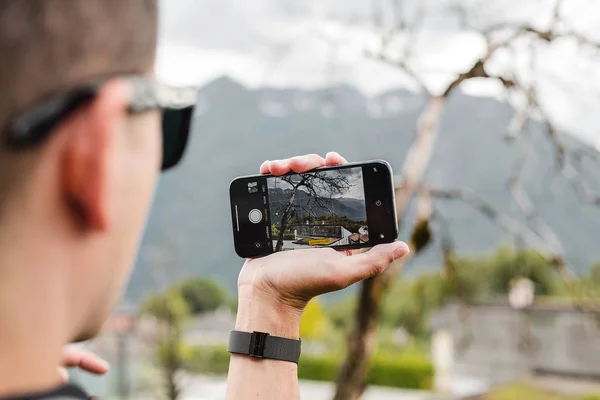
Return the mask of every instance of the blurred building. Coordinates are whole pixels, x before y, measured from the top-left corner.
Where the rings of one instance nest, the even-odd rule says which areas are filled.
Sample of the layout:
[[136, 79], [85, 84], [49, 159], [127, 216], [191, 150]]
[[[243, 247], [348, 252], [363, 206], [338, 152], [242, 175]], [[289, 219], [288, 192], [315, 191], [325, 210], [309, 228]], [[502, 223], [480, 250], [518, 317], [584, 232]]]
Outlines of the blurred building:
[[507, 301], [490, 301], [474, 304], [449, 304], [433, 316], [431, 323], [433, 334], [433, 357], [437, 373], [436, 385], [440, 391], [448, 391], [454, 378], [467, 376], [481, 379], [492, 384], [507, 382], [539, 375], [596, 380], [600, 378], [600, 304], [589, 304], [584, 306], [567, 303], [537, 301], [527, 307], [515, 308]]
[[226, 308], [221, 308], [212, 312], [204, 313], [194, 317], [187, 323], [184, 335], [184, 342], [189, 345], [200, 346], [226, 345], [228, 341], [230, 331], [235, 328], [236, 315]]

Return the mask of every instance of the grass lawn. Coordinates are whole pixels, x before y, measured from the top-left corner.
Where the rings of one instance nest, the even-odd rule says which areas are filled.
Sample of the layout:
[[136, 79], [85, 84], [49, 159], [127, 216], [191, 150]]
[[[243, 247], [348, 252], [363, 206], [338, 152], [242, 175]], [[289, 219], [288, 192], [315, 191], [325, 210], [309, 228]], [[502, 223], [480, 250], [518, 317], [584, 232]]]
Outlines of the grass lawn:
[[522, 384], [513, 384], [493, 391], [484, 396], [484, 400], [562, 400], [600, 400], [600, 397], [594, 396], [575, 397], [562, 395], [544, 391]]

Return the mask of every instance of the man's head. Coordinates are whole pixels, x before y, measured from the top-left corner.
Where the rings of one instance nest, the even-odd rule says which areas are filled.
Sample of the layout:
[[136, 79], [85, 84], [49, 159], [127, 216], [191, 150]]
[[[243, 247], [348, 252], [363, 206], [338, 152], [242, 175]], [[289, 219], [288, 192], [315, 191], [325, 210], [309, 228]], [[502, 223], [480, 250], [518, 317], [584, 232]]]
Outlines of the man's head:
[[[160, 114], [157, 110], [130, 115], [128, 111], [132, 93], [130, 85], [122, 76], [133, 74], [150, 76], [153, 72], [157, 31], [157, 0], [0, 0], [0, 175], [0, 319], [8, 301], [19, 301], [20, 291], [27, 290], [27, 301], [33, 304], [35, 300], [60, 306], [64, 312], [70, 314], [65, 328], [72, 339], [80, 339], [95, 334], [109, 313], [120, 293], [135, 255], [161, 162]], [[59, 122], [41, 143], [24, 149], [9, 147], [6, 138], [13, 119], [45, 99], [67, 89], [99, 79], [109, 78], [94, 97]]]

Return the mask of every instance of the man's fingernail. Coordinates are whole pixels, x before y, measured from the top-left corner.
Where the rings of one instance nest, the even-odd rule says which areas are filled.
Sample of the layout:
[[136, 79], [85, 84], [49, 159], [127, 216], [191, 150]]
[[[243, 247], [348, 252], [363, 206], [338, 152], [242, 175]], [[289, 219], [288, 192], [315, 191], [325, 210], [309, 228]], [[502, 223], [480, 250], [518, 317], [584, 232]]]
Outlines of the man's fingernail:
[[410, 250], [407, 244], [403, 242], [397, 242], [396, 245], [397, 246], [394, 251], [394, 258], [397, 259], [401, 258], [407, 255], [410, 251]]

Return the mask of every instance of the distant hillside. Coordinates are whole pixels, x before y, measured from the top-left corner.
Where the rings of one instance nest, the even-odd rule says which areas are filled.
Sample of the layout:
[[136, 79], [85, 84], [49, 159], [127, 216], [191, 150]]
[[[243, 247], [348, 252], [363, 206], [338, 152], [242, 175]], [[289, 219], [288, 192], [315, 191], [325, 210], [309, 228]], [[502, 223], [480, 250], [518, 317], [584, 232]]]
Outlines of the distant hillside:
[[[374, 98], [366, 98], [353, 88], [346, 86], [333, 87], [329, 90], [308, 91], [285, 89], [248, 90], [231, 79], [221, 78], [205, 86], [200, 94], [198, 112], [195, 118], [191, 146], [182, 167], [166, 174], [162, 177], [140, 256], [127, 295], [133, 299], [170, 281], [193, 275], [207, 275], [215, 277], [233, 289], [243, 261], [233, 252], [228, 187], [231, 178], [256, 172], [264, 160], [315, 152], [322, 154], [332, 150], [338, 151], [350, 160], [387, 159], [398, 174], [414, 134], [417, 119], [425, 98], [406, 91], [393, 91]], [[508, 106], [493, 99], [472, 97], [456, 92], [449, 101], [441, 126], [441, 131], [432, 162], [427, 172], [427, 182], [438, 187], [468, 187], [476, 190], [495, 207], [508, 213], [516, 210], [505, 187], [512, 163], [519, 154], [518, 147], [503, 139], [513, 112]], [[597, 242], [600, 237], [600, 208], [580, 204], [570, 186], [553, 172], [553, 150], [541, 132], [533, 132], [532, 137], [536, 152], [528, 161], [524, 176], [526, 186], [536, 203], [539, 214], [559, 233], [568, 253], [568, 259], [580, 272], [600, 258]], [[466, 255], [485, 254], [500, 245], [513, 244], [512, 238], [468, 206], [460, 203], [446, 202], [438, 206], [448, 223], [457, 250]], [[407, 267], [406, 274], [428, 271], [440, 264], [439, 245], [436, 243]], [[590, 168], [588, 174], [592, 182], [600, 182], [600, 171]], [[409, 223], [404, 223], [400, 238], [407, 238]], [[411, 212], [404, 221], [411, 222], [414, 218]]]
[[[311, 210], [313, 216], [319, 217], [333, 214], [336, 215], [344, 216], [353, 221], [366, 221], [366, 210], [364, 201], [355, 199], [339, 198], [333, 199], [322, 199], [319, 201], [327, 207], [321, 209], [313, 207]], [[269, 189], [269, 202], [278, 202], [286, 204], [290, 199], [292, 190], [288, 189], [278, 189]], [[294, 202], [299, 210], [307, 210], [309, 205], [310, 198], [308, 193], [300, 190], [296, 194]], [[278, 222], [280, 218], [272, 216], [272, 220]]]

